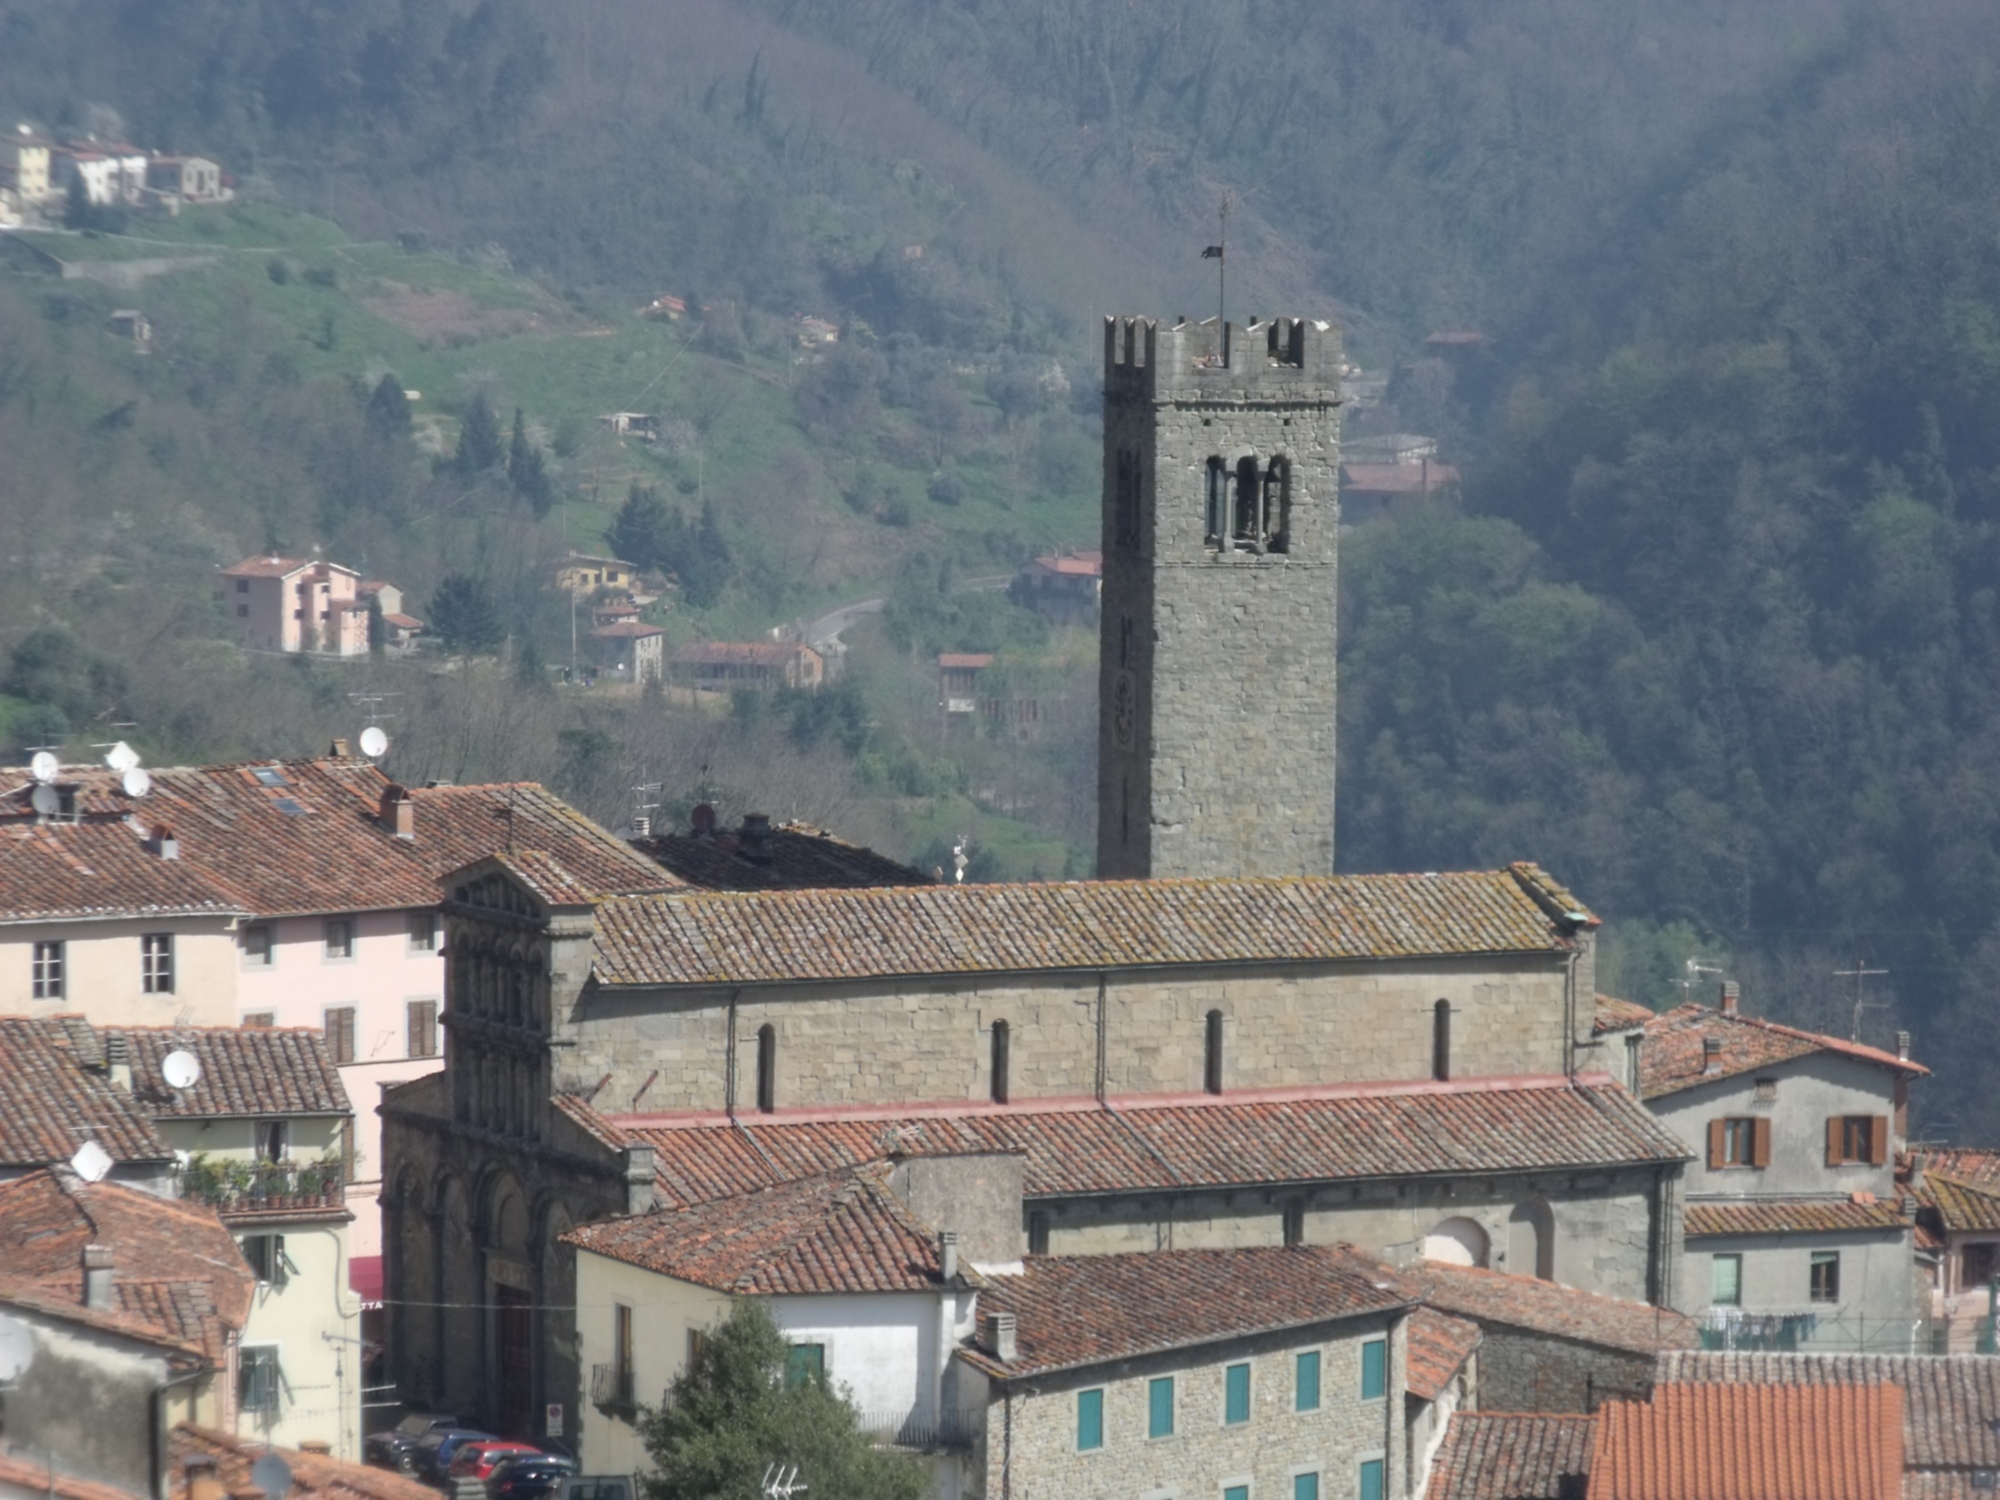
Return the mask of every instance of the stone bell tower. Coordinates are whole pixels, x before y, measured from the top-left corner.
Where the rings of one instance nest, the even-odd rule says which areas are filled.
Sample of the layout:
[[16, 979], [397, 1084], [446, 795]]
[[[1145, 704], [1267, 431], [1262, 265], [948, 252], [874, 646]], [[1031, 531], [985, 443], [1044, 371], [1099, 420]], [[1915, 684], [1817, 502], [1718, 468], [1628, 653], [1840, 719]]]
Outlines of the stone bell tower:
[[1330, 874], [1334, 854], [1339, 336], [1327, 323], [1291, 318], [1236, 326], [1106, 319], [1097, 872], [1100, 878]]

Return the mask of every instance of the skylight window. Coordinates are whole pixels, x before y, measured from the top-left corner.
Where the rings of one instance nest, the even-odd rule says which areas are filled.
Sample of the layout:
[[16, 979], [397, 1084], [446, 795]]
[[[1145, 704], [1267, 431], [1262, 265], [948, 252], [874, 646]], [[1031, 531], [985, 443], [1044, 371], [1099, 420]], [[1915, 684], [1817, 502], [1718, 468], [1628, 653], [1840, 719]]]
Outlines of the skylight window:
[[287, 797], [275, 799], [274, 805], [282, 812], [290, 816], [301, 817], [306, 815], [307, 810], [293, 798]]
[[278, 767], [259, 767], [253, 769], [253, 774], [260, 784], [266, 787], [276, 788], [291, 785]]

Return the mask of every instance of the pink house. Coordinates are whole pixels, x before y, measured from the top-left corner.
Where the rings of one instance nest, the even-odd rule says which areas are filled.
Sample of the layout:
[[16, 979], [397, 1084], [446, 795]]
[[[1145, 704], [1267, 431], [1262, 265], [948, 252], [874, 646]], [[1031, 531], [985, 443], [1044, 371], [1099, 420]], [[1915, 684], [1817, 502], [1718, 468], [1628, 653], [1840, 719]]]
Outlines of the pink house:
[[362, 655], [368, 651], [368, 603], [361, 595], [359, 574], [355, 570], [324, 561], [271, 556], [249, 558], [223, 571], [226, 604], [236, 622], [243, 643], [252, 649], [285, 652], [312, 652], [342, 656]]

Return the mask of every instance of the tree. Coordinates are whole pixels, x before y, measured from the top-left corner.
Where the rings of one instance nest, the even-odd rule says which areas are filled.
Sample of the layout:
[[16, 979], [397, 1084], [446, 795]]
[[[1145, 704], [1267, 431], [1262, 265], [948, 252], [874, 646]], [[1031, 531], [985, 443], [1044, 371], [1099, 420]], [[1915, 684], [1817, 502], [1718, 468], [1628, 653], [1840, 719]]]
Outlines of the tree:
[[489, 650], [498, 646], [505, 635], [489, 586], [476, 576], [454, 571], [442, 579], [429, 607], [429, 629], [451, 649], [465, 651]]
[[605, 533], [605, 541], [615, 555], [642, 569], [653, 570], [665, 566], [669, 530], [679, 519], [665, 504], [656, 488], [635, 484], [630, 487], [627, 498], [610, 528]]
[[507, 461], [508, 478], [516, 494], [528, 502], [538, 520], [546, 515], [553, 505], [554, 488], [546, 472], [543, 455], [528, 439], [522, 408], [516, 406]]
[[496, 416], [484, 394], [479, 392], [474, 397], [462, 424], [453, 463], [456, 472], [466, 478], [474, 478], [498, 466], [505, 455]]
[[640, 1427], [654, 1470], [642, 1481], [648, 1500], [755, 1500], [762, 1475], [771, 1464], [796, 1465], [811, 1500], [917, 1500], [927, 1489], [925, 1469], [909, 1458], [873, 1448], [860, 1431], [854, 1407], [832, 1389], [823, 1373], [790, 1366], [790, 1347], [763, 1301], [747, 1298], [734, 1302], [728, 1320], [704, 1342], [688, 1370], [676, 1380], [666, 1407], [647, 1413]]
[[412, 426], [409, 402], [399, 377], [392, 373], [385, 373], [371, 394], [365, 411], [370, 428], [385, 434], [407, 434]]

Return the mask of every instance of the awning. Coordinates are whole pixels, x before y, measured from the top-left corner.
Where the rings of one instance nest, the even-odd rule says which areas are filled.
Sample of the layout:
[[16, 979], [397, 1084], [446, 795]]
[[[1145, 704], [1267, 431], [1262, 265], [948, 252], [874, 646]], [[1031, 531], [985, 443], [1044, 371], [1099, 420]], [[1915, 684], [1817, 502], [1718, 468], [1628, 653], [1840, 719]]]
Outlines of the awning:
[[383, 1257], [379, 1256], [349, 1257], [349, 1283], [351, 1290], [360, 1296], [365, 1307], [371, 1308], [383, 1306], [384, 1288]]

